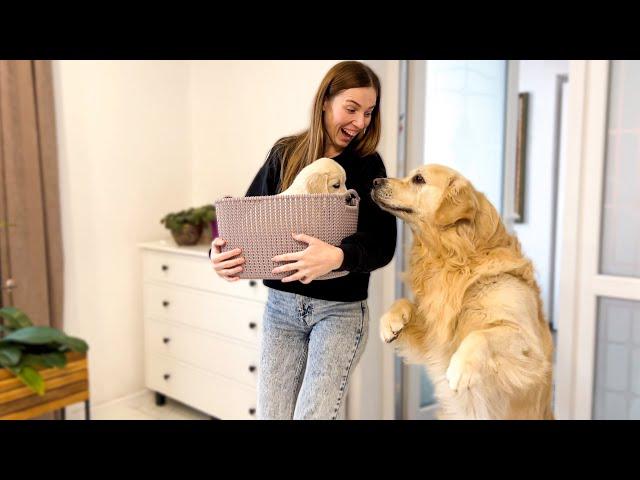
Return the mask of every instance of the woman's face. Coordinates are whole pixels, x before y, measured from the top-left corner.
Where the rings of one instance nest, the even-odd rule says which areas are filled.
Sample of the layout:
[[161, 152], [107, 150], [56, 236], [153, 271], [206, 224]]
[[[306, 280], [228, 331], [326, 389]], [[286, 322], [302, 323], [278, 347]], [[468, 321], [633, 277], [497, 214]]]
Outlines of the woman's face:
[[324, 127], [328, 137], [329, 143], [326, 148], [339, 153], [350, 143], [352, 139], [370, 125], [372, 112], [376, 102], [376, 90], [372, 87], [358, 87], [344, 90], [329, 100], [325, 100], [323, 107], [324, 117]]

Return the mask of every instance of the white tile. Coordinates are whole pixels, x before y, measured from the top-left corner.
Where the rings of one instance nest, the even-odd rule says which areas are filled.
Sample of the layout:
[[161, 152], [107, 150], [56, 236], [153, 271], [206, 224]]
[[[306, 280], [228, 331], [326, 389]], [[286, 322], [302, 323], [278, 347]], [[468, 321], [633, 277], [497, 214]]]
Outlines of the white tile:
[[97, 408], [95, 412], [92, 412], [92, 419], [99, 420], [136, 420], [146, 416], [148, 419], [152, 419], [153, 417], [145, 415], [136, 409], [123, 405], [117, 405], [105, 408]]
[[[147, 390], [140, 393], [125, 397], [97, 406], [91, 404], [91, 420], [210, 420], [210, 415], [192, 408], [173, 399], [167, 397], [165, 405], [159, 406], [155, 404], [155, 393]], [[66, 408], [66, 420], [85, 420], [85, 414], [84, 403], [77, 403]]]

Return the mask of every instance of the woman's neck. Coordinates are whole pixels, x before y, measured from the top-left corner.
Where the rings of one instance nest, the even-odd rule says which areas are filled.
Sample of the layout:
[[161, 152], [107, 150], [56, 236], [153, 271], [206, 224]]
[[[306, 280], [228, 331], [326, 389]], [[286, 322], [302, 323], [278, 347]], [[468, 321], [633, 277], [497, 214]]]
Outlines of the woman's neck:
[[330, 143], [324, 147], [324, 157], [328, 158], [332, 158], [338, 156], [345, 149], [339, 149], [335, 147], [332, 143]]

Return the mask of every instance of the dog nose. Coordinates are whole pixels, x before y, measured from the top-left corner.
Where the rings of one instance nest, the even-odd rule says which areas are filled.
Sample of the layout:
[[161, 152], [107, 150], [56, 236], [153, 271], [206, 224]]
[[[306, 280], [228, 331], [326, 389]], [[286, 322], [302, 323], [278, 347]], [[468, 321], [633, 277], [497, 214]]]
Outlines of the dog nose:
[[381, 186], [385, 181], [385, 179], [383, 178], [377, 178], [373, 180], [373, 186], [376, 187]]

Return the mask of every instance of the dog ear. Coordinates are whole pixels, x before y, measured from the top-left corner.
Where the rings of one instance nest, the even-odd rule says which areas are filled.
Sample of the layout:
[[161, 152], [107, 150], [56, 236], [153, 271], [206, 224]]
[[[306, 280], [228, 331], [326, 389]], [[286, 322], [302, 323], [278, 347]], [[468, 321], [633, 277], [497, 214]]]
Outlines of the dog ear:
[[437, 225], [442, 226], [452, 225], [462, 220], [473, 221], [478, 207], [478, 203], [473, 191], [473, 188], [467, 180], [454, 177], [452, 177], [440, 203], [435, 213], [435, 221]]
[[307, 178], [306, 185], [306, 191], [309, 193], [329, 193], [328, 186], [328, 179], [329, 175], [325, 173], [314, 173]]

